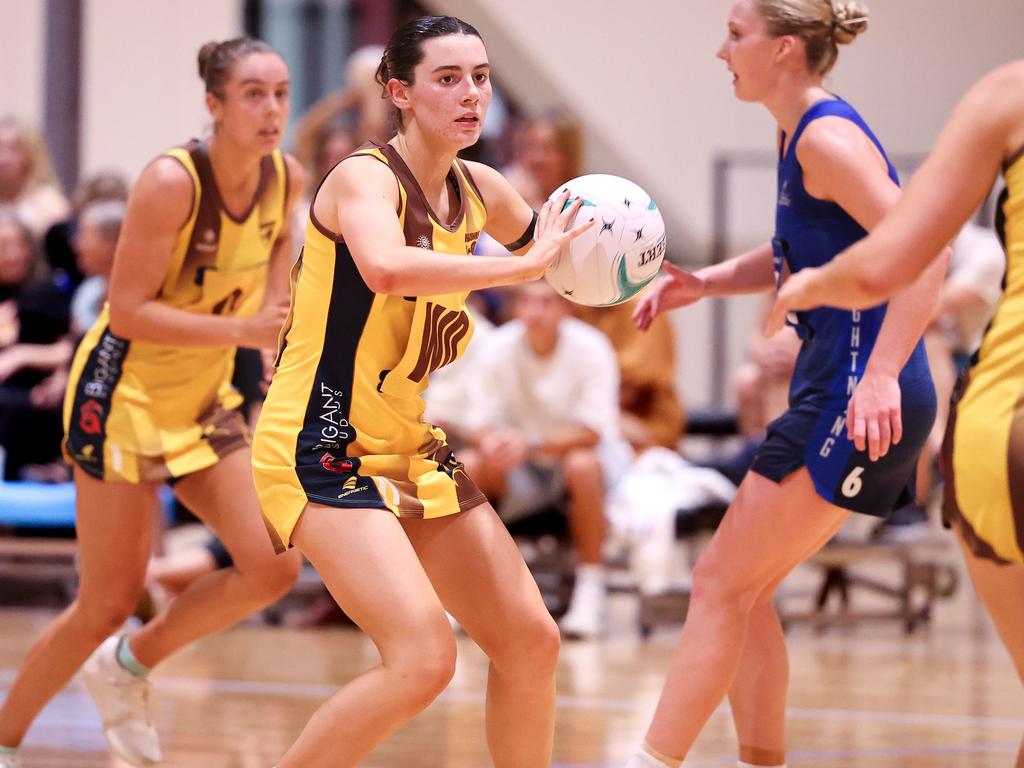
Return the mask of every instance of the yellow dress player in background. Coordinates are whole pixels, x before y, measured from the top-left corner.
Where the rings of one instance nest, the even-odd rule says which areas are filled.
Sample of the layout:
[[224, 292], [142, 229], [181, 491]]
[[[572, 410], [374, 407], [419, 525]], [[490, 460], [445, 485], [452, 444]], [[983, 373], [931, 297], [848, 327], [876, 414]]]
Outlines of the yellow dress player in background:
[[[290, 202], [302, 194], [303, 172], [277, 149], [288, 118], [289, 75], [283, 59], [263, 42], [242, 38], [203, 46], [198, 63], [215, 129], [212, 139], [167, 151], [144, 169], [132, 192], [115, 256], [109, 303], [77, 351], [65, 401], [65, 454], [74, 464], [81, 580], [77, 600], [43, 631], [0, 708], [0, 767], [16, 764], [15, 751], [34, 717], [84, 663], [84, 683], [98, 704], [111, 750], [133, 766], [160, 762], [159, 743], [147, 709], [149, 668], [191, 641], [228, 626], [273, 601], [292, 586], [301, 566], [297, 556], [278, 558], [266, 536], [251, 480], [249, 440], [244, 421], [233, 409], [242, 400], [230, 385], [236, 345], [274, 348], [286, 309], [284, 304], [291, 250], [289, 235]], [[212, 527], [231, 553], [235, 565], [200, 578], [143, 628], [121, 639], [111, 636], [132, 613], [142, 587], [150, 551], [157, 487], [166, 480], [190, 510]]]
[[[292, 310], [283, 338], [280, 359], [254, 437], [253, 469], [262, 508], [277, 548], [297, 547], [309, 558], [342, 608], [375, 642], [382, 660], [343, 687], [317, 711], [277, 768], [340, 768], [353, 765], [436, 696], [453, 675], [456, 647], [446, 608], [490, 657], [486, 725], [488, 745], [497, 768], [541, 768], [551, 763], [558, 631], [513, 540], [445, 443], [444, 432], [424, 422], [422, 393], [431, 372], [459, 357], [474, 330], [464, 302], [469, 290], [541, 278], [562, 247], [588, 226], [567, 231], [581, 204], [567, 205], [568, 193], [543, 207], [538, 218], [504, 178], [485, 165], [457, 160], [457, 153], [478, 140], [491, 95], [488, 56], [477, 31], [453, 17], [421, 17], [394, 31], [377, 75], [399, 116], [399, 132], [386, 145], [368, 145], [332, 168], [314, 195], [303, 254], [293, 271]], [[521, 258], [471, 256], [475, 242], [483, 229]]]
[[[988, 73], [966, 94], [940, 136], [935, 149], [911, 181], [899, 203], [874, 232], [821, 269], [806, 270], [792, 277], [781, 289], [770, 321], [779, 326], [787, 312], [820, 305], [855, 308], [873, 306], [915, 279], [978, 209], [1002, 171], [1006, 184], [997, 209], [997, 226], [1007, 254], [1004, 294], [979, 349], [958, 388], [944, 444], [945, 520], [957, 533], [974, 584], [1016, 666], [1019, 675], [1024, 681], [1024, 59]], [[1024, 768], [1024, 743], [1015, 764]]]

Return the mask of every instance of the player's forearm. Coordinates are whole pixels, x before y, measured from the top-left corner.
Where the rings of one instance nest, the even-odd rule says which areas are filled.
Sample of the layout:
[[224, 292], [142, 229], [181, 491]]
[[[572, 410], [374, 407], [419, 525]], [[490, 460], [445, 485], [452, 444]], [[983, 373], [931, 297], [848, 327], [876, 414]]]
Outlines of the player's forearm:
[[579, 425], [564, 428], [546, 436], [536, 444], [531, 447], [533, 453], [543, 456], [563, 456], [576, 449], [594, 447], [598, 444], [600, 437], [596, 431], [589, 427]]
[[868, 370], [894, 376], [898, 376], [931, 321], [942, 285], [950, 255], [948, 250], [930, 266], [915, 283], [896, 294], [890, 301], [877, 342], [867, 365]]
[[775, 285], [771, 243], [766, 243], [725, 262], [698, 270], [695, 274], [705, 282], [705, 296], [723, 296], [768, 291]]
[[462, 292], [528, 281], [541, 276], [534, 261], [524, 257], [486, 256], [466, 256], [436, 252], [414, 247], [402, 247], [386, 251], [372, 264], [360, 269], [363, 278], [373, 292], [392, 295], [415, 296]]
[[110, 331], [121, 338], [159, 344], [183, 347], [237, 346], [245, 341], [246, 320], [239, 317], [192, 313], [154, 301], [148, 301], [134, 307], [119, 307], [112, 301], [110, 312]]

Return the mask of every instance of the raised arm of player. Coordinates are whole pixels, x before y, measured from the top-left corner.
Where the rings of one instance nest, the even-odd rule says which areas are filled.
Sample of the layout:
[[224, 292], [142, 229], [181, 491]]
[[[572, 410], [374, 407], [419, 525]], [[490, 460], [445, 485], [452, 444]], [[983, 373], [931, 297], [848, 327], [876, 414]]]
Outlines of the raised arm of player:
[[111, 331], [122, 338], [179, 346], [275, 345], [283, 313], [277, 308], [266, 308], [252, 318], [193, 313], [167, 305], [156, 300], [168, 268], [175, 239], [191, 214], [194, 190], [191, 177], [178, 160], [161, 156], [144, 170], [131, 192], [124, 222], [116, 249], [109, 294]]
[[[465, 291], [532, 280], [540, 277], [557, 256], [561, 247], [586, 230], [592, 222], [570, 229], [581, 200], [562, 210], [567, 194], [556, 207], [547, 202], [540, 213], [533, 243], [521, 258], [479, 256], [472, 258], [407, 246], [397, 213], [399, 194], [393, 173], [373, 157], [353, 157], [340, 164], [328, 177], [317, 196], [314, 211], [335, 207], [334, 215], [362, 278], [374, 293], [415, 296]], [[485, 201], [496, 206], [500, 220], [503, 206], [511, 205], [507, 200]]]
[[822, 269], [808, 270], [781, 290], [775, 314], [784, 316], [786, 311], [823, 304], [856, 309], [876, 305], [920, 275], [975, 211], [990, 190], [1003, 162], [1024, 144], [1024, 61], [1018, 61], [987, 74], [963, 98], [940, 136], [935, 149], [910, 182], [898, 205], [869, 237], [858, 242]]

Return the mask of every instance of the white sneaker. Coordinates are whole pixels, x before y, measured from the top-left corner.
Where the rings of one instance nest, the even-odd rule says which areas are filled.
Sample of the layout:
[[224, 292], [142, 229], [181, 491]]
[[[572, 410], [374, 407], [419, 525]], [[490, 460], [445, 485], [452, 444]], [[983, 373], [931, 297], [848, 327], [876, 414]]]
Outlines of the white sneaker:
[[112, 636], [102, 643], [86, 662], [82, 669], [83, 683], [98, 707], [103, 723], [105, 736], [113, 753], [133, 766], [149, 766], [161, 762], [161, 752], [157, 733], [151, 722], [149, 707], [150, 684], [147, 678], [134, 675], [120, 665], [116, 657], [120, 637]]
[[0, 768], [22, 768], [22, 764], [17, 752], [2, 752], [0, 755]]
[[587, 579], [578, 579], [571, 598], [569, 608], [559, 623], [562, 634], [570, 639], [594, 639], [602, 636], [605, 631], [606, 588], [603, 582]]

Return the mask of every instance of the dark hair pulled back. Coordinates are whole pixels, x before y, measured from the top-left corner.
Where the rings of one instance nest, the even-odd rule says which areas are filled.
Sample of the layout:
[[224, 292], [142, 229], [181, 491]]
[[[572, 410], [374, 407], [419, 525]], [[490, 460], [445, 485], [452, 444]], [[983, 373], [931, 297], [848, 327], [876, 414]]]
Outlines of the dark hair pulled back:
[[[415, 67], [424, 59], [423, 40], [451, 35], [471, 35], [482, 39], [478, 31], [470, 24], [452, 16], [421, 16], [406, 23], [396, 29], [390, 38], [377, 71], [376, 79], [382, 86], [382, 96], [387, 98], [386, 85], [390, 79], [396, 79], [407, 85], [413, 85]], [[394, 119], [400, 130], [403, 125], [401, 111], [395, 108], [393, 114]]]
[[230, 78], [234, 65], [243, 58], [252, 53], [277, 53], [270, 45], [261, 40], [247, 37], [239, 37], [220, 42], [212, 41], [203, 45], [198, 54], [198, 72], [206, 87], [206, 91], [220, 98], [224, 97], [224, 86]]

